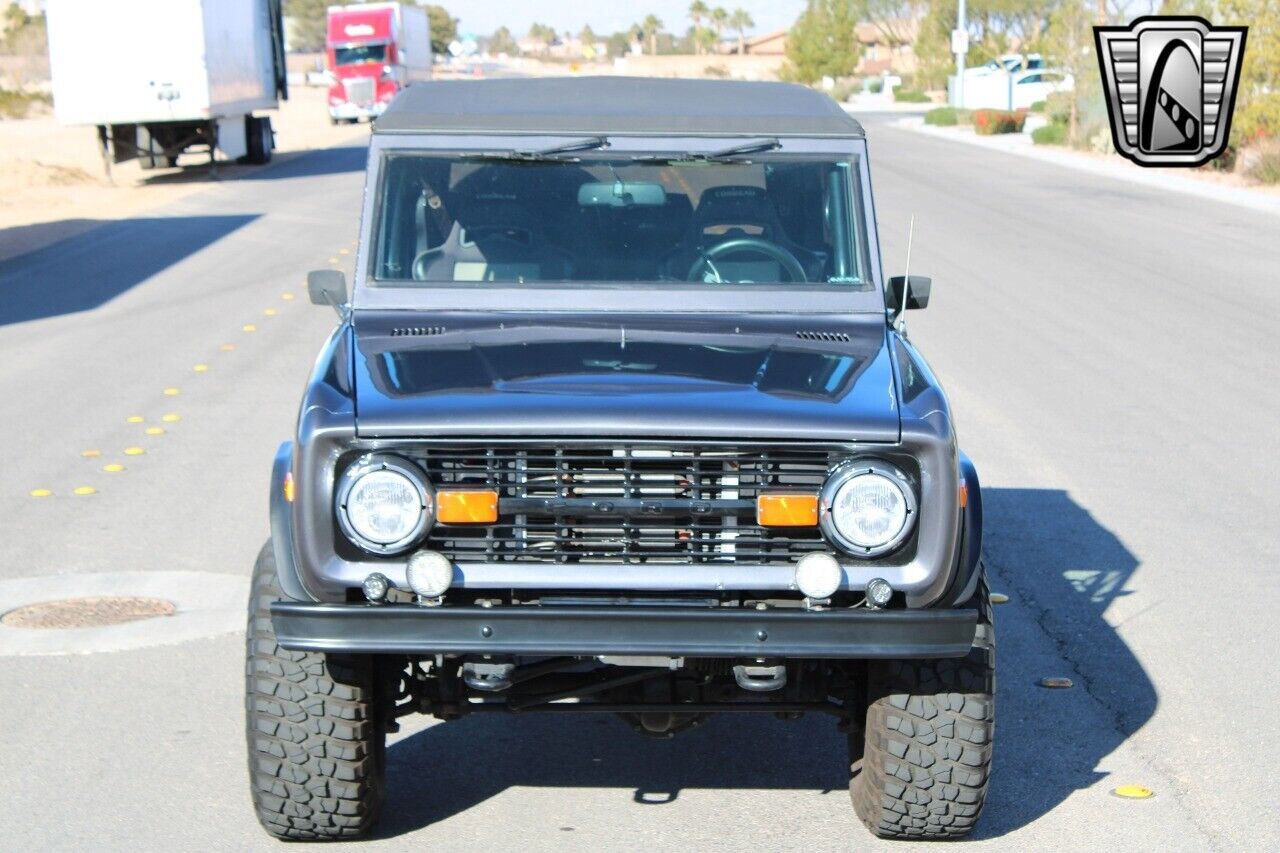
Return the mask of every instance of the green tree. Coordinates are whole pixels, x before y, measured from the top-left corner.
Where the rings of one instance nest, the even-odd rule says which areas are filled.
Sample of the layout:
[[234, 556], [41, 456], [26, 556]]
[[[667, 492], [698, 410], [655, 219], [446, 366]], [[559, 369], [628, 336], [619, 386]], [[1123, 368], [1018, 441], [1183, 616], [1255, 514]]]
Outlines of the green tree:
[[509, 55], [518, 54], [519, 50], [518, 45], [511, 32], [506, 26], [501, 26], [494, 31], [489, 41], [488, 49], [490, 53], [505, 53]]
[[1078, 146], [1081, 141], [1081, 120], [1082, 102], [1100, 97], [1100, 93], [1096, 58], [1092, 28], [1097, 19], [1089, 7], [1095, 5], [1089, 0], [1064, 0], [1051, 16], [1043, 45], [1049, 64], [1073, 75], [1075, 82], [1075, 91], [1063, 95], [1067, 102], [1067, 137], [1069, 145]]
[[439, 5], [431, 4], [426, 6], [429, 24], [432, 50], [434, 54], [447, 54], [449, 45], [456, 39], [458, 34], [457, 19], [452, 17], [446, 9]]
[[786, 79], [804, 83], [813, 83], [825, 76], [838, 77], [851, 74], [856, 67], [860, 56], [860, 46], [856, 40], [855, 28], [858, 18], [856, 0], [809, 0], [805, 10], [793, 25], [787, 39], [786, 62], [781, 72]]
[[646, 41], [648, 43], [650, 55], [656, 55], [657, 49], [657, 36], [663, 26], [662, 20], [653, 14], [648, 14], [640, 24], [641, 30]]
[[702, 48], [704, 40], [701, 34], [703, 28], [702, 23], [710, 14], [710, 9], [703, 0], [696, 0], [689, 6], [688, 16], [694, 26], [691, 35], [694, 51], [699, 54], [703, 52]]
[[715, 38], [714, 42], [718, 44], [722, 38], [724, 30], [728, 27], [729, 13], [722, 7], [715, 7], [709, 14], [710, 27], [714, 33]]
[[735, 8], [729, 16], [728, 22], [728, 26], [732, 29], [737, 32], [737, 39], [738, 43], [737, 52], [740, 55], [745, 53], [745, 37], [746, 31], [754, 27], [755, 23], [750, 14], [741, 8]]

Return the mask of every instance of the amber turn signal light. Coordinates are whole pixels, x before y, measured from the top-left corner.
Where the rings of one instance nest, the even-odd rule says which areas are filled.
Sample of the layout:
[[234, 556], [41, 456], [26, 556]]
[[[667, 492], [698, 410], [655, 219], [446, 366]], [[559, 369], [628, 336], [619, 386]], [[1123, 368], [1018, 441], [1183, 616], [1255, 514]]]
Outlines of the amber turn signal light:
[[818, 526], [818, 499], [817, 495], [791, 494], [762, 494], [757, 497], [757, 519], [761, 526], [793, 527], [808, 526]]
[[436, 492], [436, 522], [448, 524], [471, 524], [496, 522], [498, 518], [498, 496], [496, 491], [475, 491], [441, 490]]

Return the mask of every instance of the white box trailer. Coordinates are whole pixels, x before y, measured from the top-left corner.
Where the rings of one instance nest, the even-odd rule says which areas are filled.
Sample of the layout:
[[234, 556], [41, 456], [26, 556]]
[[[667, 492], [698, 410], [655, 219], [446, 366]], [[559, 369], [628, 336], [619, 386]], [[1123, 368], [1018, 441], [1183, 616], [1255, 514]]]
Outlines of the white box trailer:
[[188, 149], [207, 150], [212, 163], [218, 149], [229, 158], [261, 163], [269, 161], [274, 145], [269, 117], [254, 117], [254, 110], [274, 109], [287, 93], [280, 0], [48, 0], [46, 11], [55, 115], [62, 124], [97, 126], [108, 174], [112, 163], [138, 158], [144, 168], [175, 164], [179, 155]]

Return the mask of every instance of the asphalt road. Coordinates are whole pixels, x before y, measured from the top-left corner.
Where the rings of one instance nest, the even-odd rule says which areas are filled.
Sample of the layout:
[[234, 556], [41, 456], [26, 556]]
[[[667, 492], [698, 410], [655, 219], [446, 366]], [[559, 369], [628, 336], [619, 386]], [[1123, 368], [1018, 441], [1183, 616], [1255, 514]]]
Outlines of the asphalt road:
[[[912, 335], [950, 390], [964, 445], [981, 470], [988, 516], [986, 550], [995, 588], [1011, 596], [997, 611], [1000, 650], [996, 772], [977, 844], [997, 849], [1275, 849], [1280, 783], [1270, 765], [1280, 748], [1277, 707], [1277, 463], [1280, 219], [910, 133], [869, 120], [879, 221], [889, 272], [900, 271], [909, 215], [917, 217], [912, 271], [934, 276], [933, 304], [910, 318]], [[48, 577], [51, 589], [75, 588], [76, 575], [119, 571], [200, 572], [244, 578], [266, 535], [266, 487], [271, 453], [291, 429], [299, 393], [333, 313], [307, 304], [301, 281], [307, 268], [348, 265], [360, 200], [363, 150], [336, 148], [227, 180], [146, 218], [116, 222], [0, 265], [0, 397], [10, 438], [0, 450], [0, 579]], [[612, 718], [414, 720], [389, 748], [390, 803], [374, 849], [872, 849], [878, 846], [854, 819], [844, 788], [842, 742], [828, 721], [723, 718], [671, 741], [642, 740]], [[0, 790], [7, 792], [0, 849], [273, 849], [249, 810], [242, 733], [242, 637], [229, 633], [153, 648], [51, 657], [0, 656]], [[1126, 782], [1151, 787], [1154, 799], [1121, 800], [1108, 792]], [[1036, 685], [1043, 676], [1072, 677], [1075, 688], [1051, 692]]]

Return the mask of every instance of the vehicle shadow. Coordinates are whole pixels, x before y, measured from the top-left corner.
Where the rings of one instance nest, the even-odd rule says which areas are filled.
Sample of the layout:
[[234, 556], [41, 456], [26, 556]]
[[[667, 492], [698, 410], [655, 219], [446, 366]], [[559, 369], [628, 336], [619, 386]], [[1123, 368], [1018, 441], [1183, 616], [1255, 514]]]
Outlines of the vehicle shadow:
[[233, 181], [272, 181], [365, 171], [368, 152], [368, 145], [345, 145], [302, 151], [277, 152], [270, 164], [264, 166], [242, 164], [231, 162], [219, 162], [215, 171], [207, 164], [194, 161], [179, 168], [160, 170], [142, 179], [140, 183], [147, 186], [196, 183], [215, 183]]
[[134, 218], [88, 224], [78, 219], [72, 236], [0, 262], [0, 326], [89, 310], [104, 304], [166, 268], [257, 219], [257, 214]]
[[[990, 793], [978, 837], [1000, 836], [1036, 820], [1073, 793], [1105, 777], [1094, 769], [1155, 712], [1156, 694], [1149, 677], [1103, 616], [1109, 602], [1120, 595], [1138, 563], [1115, 535], [1061, 490], [983, 489], [987, 554], [993, 588], [1008, 593], [1011, 602], [996, 609], [999, 651], [996, 758]], [[379, 836], [404, 834], [463, 812], [513, 786], [617, 788], [627, 792], [619, 800], [619, 809], [673, 803], [687, 789], [791, 789], [838, 793], [830, 808], [848, 809], [844, 739], [829, 716], [813, 715], [794, 723], [757, 715], [718, 715], [696, 729], [666, 741], [642, 737], [612, 715], [476, 716], [427, 728], [390, 745], [388, 752], [388, 803]], [[1036, 683], [1044, 675], [1067, 675], [1078, 682], [1075, 691], [1047, 691]]]

